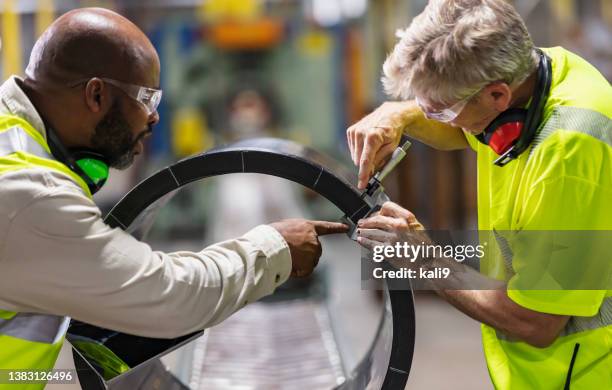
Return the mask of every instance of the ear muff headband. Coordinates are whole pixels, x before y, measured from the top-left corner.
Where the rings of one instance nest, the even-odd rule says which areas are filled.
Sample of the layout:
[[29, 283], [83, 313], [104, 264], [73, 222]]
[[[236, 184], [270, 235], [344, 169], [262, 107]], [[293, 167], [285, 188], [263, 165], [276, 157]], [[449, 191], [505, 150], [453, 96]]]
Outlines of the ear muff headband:
[[[503, 112], [488, 125], [484, 132], [476, 136], [479, 141], [492, 147], [495, 152], [502, 155], [494, 163], [499, 166], [503, 166], [517, 157], [527, 149], [535, 136], [543, 115], [543, 109], [550, 91], [552, 80], [552, 68], [550, 60], [540, 49], [536, 49], [540, 57], [537, 73], [537, 78], [532, 101], [528, 109], [513, 108]], [[520, 130], [517, 137], [516, 129]], [[521, 127], [518, 122], [522, 123]]]
[[543, 110], [546, 102], [549, 95], [552, 82], [552, 68], [551, 61], [547, 55], [539, 49], [536, 49], [540, 56], [540, 62], [538, 68], [538, 77], [535, 92], [532, 103], [527, 112], [527, 116], [525, 124], [525, 133], [518, 140], [515, 146], [516, 157], [526, 150], [536, 135], [539, 125], [543, 117]]
[[107, 180], [109, 175], [109, 165], [103, 155], [97, 152], [85, 149], [80, 149], [69, 151], [63, 146], [54, 130], [48, 125], [46, 125], [48, 143], [52, 154], [57, 160], [63, 163], [85, 181], [91, 193], [93, 194], [100, 190]]

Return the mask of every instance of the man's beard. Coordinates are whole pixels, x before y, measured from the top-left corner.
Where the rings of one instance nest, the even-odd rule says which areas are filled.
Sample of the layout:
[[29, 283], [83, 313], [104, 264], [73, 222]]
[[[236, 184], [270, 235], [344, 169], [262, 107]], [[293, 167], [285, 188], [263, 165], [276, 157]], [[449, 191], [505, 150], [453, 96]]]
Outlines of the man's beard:
[[110, 167], [121, 170], [127, 168], [133, 163], [134, 157], [134, 149], [137, 142], [148, 132], [144, 131], [136, 137], [133, 136], [129, 124], [121, 111], [118, 101], [116, 101], [95, 128], [91, 141], [93, 148], [105, 157]]

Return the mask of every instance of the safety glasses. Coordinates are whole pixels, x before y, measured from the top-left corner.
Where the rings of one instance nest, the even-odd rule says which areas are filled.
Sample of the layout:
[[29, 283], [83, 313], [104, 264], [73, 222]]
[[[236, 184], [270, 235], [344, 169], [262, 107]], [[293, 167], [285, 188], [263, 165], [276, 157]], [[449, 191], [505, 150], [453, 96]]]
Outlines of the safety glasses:
[[[99, 78], [103, 81], [120, 89], [132, 98], [144, 106], [147, 112], [147, 115], [151, 115], [156, 112], [162, 97], [162, 90], [131, 84], [108, 78]], [[92, 78], [87, 78], [76, 81], [70, 85], [73, 87], [87, 82]]]
[[427, 118], [435, 120], [440, 122], [447, 123], [452, 121], [457, 118], [471, 99], [475, 96], [482, 91], [482, 88], [468, 96], [462, 99], [450, 107], [439, 111], [429, 111], [424, 108], [422, 104], [416, 96], [415, 99], [416, 103], [426, 116]]

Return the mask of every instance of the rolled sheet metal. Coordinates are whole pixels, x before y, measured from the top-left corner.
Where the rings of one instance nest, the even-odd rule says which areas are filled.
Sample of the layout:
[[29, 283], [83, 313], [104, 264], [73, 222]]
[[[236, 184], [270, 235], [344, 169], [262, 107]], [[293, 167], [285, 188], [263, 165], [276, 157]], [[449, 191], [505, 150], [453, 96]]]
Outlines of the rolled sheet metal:
[[[104, 219], [110, 226], [123, 228], [142, 240], [152, 225], [158, 210], [179, 190], [187, 184], [215, 176], [236, 173], [256, 173], [281, 177], [309, 188], [326, 198], [345, 214], [344, 221], [354, 224], [376, 206], [347, 181], [334, 173], [342, 171], [337, 163], [315, 151], [290, 141], [272, 138], [260, 138], [242, 141], [213, 149], [185, 159], [159, 171], [143, 181], [126, 194]], [[387, 390], [404, 389], [409, 375], [414, 350], [415, 334], [414, 302], [412, 291], [390, 291], [385, 284], [383, 296], [385, 305], [376, 335], [367, 353], [346, 380], [335, 389], [342, 390], [382, 389]], [[130, 371], [114, 377], [104, 376], [100, 368], [94, 369], [95, 363], [85, 361], [82, 354], [75, 350], [74, 355], [80, 380], [84, 389], [136, 389], [152, 381], [156, 375], [157, 381], [167, 383], [165, 388], [186, 388], [161, 369], [151, 369], [160, 366], [158, 358], [203, 334], [199, 332], [171, 340], [140, 337], [115, 332], [79, 322], [73, 320], [66, 338], [73, 343], [84, 336], [100, 340], [131, 367]]]

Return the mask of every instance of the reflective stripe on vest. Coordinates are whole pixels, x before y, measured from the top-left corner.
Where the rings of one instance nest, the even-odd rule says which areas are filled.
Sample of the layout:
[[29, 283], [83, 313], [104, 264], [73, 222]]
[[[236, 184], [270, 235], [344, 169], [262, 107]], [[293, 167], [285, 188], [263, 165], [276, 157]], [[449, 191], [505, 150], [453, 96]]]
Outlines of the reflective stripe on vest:
[[30, 154], [43, 158], [51, 159], [49, 153], [37, 142], [25, 132], [25, 131], [18, 127], [13, 127], [3, 131], [0, 135], [0, 156], [5, 156], [20, 151], [24, 151]]
[[80, 186], [86, 195], [91, 198], [91, 193], [87, 185], [82, 178], [72, 171], [65, 165], [53, 159], [49, 147], [41, 134], [36, 130], [27, 122], [21, 118], [5, 115], [0, 115], [0, 175], [8, 171], [33, 168], [42, 168], [52, 170], [67, 176]]
[[[596, 315], [591, 317], [573, 316], [570, 317], [566, 325], [558, 336], [560, 337], [569, 336], [581, 332], [593, 330], [612, 325], [612, 295], [604, 299], [599, 311]], [[497, 330], [496, 333], [498, 339], [509, 342], [521, 341], [511, 337]]]
[[54, 344], [61, 340], [67, 329], [69, 324], [70, 318], [53, 315], [38, 314], [30, 313], [17, 313], [10, 319], [0, 319], [0, 335], [5, 335], [29, 341], [51, 344]]
[[530, 159], [538, 146], [547, 138], [556, 131], [573, 131], [589, 135], [612, 147], [612, 122], [607, 116], [595, 111], [575, 107], [559, 106], [553, 109], [550, 116], [534, 139], [529, 154]]
[[585, 331], [604, 327], [612, 325], [612, 296], [605, 298], [597, 314], [592, 317], [582, 317], [572, 316], [564, 328], [560, 336], [566, 336]]
[[[556, 131], [574, 131], [591, 136], [612, 147], [612, 122], [607, 116], [595, 111], [576, 107], [558, 106], [553, 109], [551, 114], [544, 124], [534, 140], [529, 155], [530, 159], [537, 147]], [[558, 337], [568, 336], [580, 332], [601, 328], [612, 325], [612, 297], [607, 297], [603, 301], [599, 311], [595, 316], [590, 317], [572, 316]], [[513, 252], [506, 238], [494, 231], [495, 237], [508, 272], [513, 273], [512, 268]], [[500, 332], [496, 331], [497, 336], [500, 340], [509, 341], [518, 341]]]
[[[45, 370], [53, 368], [61, 347], [65, 333], [71, 318], [54, 315], [27, 313], [16, 313], [0, 309], [0, 369], [40, 369]], [[90, 198], [91, 195], [84, 181], [64, 165], [52, 158], [49, 148], [42, 135], [22, 118], [0, 114], [0, 175], [17, 170], [40, 168], [57, 172], [67, 176], [77, 183]], [[43, 389], [45, 384], [32, 384], [27, 386], [28, 389]]]
[[[612, 325], [612, 296], [604, 299], [598, 313], [591, 317], [575, 316], [571, 316], [566, 325], [558, 337], [566, 336], [585, 331], [592, 330]], [[493, 233], [506, 267], [506, 272], [511, 275], [514, 273], [512, 266], [513, 253], [511, 247], [506, 238], [494, 230]], [[508, 336], [501, 332], [496, 330], [497, 337], [501, 340], [508, 341], [519, 341]]]

